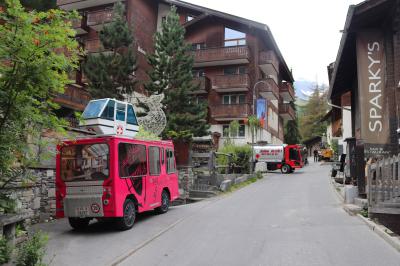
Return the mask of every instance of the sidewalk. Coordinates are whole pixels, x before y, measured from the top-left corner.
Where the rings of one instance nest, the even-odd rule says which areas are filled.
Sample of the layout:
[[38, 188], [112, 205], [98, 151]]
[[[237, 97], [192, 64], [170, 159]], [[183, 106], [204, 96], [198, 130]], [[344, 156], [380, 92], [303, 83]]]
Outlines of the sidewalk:
[[345, 193], [344, 191], [345, 185], [341, 184], [335, 182], [333, 178], [329, 177], [331, 186], [337, 197], [339, 202], [342, 204], [343, 208], [349, 215], [356, 216], [361, 220], [373, 231], [399, 252], [400, 252], [400, 236], [391, 231], [390, 229], [380, 224], [369, 218], [365, 217], [361, 214], [363, 207], [358, 204], [348, 204], [344, 203], [345, 201]]

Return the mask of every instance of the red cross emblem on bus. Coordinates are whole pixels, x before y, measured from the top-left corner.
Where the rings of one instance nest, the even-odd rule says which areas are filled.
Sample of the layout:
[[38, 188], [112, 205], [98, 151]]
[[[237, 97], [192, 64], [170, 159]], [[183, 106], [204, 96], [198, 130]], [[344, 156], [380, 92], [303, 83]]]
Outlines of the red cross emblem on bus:
[[116, 131], [118, 135], [122, 135], [123, 133], [123, 128], [120, 124], [119, 126], [118, 124], [117, 129]]

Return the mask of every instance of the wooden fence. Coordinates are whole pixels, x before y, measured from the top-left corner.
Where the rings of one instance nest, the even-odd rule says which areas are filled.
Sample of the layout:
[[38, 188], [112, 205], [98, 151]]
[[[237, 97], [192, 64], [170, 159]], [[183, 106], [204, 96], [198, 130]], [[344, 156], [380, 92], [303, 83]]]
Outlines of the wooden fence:
[[374, 213], [400, 214], [400, 179], [399, 181], [400, 171], [399, 165], [400, 159], [400, 154], [389, 158], [383, 158], [367, 166], [368, 196], [368, 202], [369, 212]]

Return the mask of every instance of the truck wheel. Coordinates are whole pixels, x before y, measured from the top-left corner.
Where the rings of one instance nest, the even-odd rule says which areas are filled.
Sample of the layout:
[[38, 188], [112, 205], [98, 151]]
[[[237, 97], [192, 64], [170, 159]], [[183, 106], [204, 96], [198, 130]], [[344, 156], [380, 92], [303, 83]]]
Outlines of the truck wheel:
[[289, 165], [285, 164], [281, 167], [281, 171], [283, 174], [287, 174], [290, 173], [291, 169], [291, 167]]
[[90, 218], [81, 218], [69, 217], [68, 220], [71, 227], [76, 230], [82, 230], [88, 227], [90, 220]]
[[161, 197], [161, 202], [162, 202], [160, 207], [158, 207], [155, 209], [156, 213], [161, 214], [168, 212], [170, 203], [169, 195], [167, 191], [165, 190], [163, 190]]
[[116, 223], [116, 227], [120, 230], [127, 230], [132, 228], [134, 224], [136, 217], [136, 208], [134, 202], [130, 199], [126, 199], [124, 203], [123, 210], [123, 217], [119, 218], [117, 218]]

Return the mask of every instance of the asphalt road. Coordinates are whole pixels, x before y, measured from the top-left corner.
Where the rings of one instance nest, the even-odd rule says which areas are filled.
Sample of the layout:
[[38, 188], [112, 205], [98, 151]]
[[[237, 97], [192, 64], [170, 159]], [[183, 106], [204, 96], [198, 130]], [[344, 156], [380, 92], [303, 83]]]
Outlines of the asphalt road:
[[359, 219], [344, 212], [330, 185], [328, 176], [329, 166], [321, 166], [317, 163], [311, 165], [290, 175], [283, 175], [279, 173], [269, 173], [267, 177], [251, 185], [233, 193], [195, 204], [171, 208], [167, 214], [161, 215], [146, 214], [142, 216], [132, 230], [124, 232], [114, 231], [104, 224], [93, 224], [87, 232], [73, 232], [64, 220], [40, 226], [51, 235], [46, 259], [52, 265], [211, 265], [371, 265], [400, 265], [400, 254], [372, 231]]

